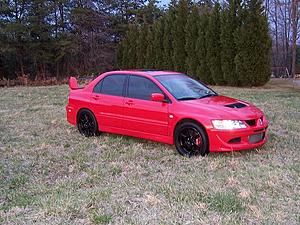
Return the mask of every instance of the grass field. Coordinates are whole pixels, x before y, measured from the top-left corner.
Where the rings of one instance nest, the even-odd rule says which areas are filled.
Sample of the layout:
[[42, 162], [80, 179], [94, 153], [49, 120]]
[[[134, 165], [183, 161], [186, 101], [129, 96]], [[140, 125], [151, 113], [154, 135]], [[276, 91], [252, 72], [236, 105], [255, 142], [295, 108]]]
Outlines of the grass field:
[[210, 154], [206, 157], [184, 158], [175, 152], [175, 147], [134, 138], [108, 134], [103, 134], [99, 137], [85, 138], [80, 135], [75, 127], [70, 126], [65, 120], [65, 108], [68, 90], [66, 86], [1, 88], [0, 93], [0, 224], [218, 224], [300, 224], [300, 162], [299, 158], [300, 142], [300, 93], [292, 89], [270, 86], [266, 88], [236, 88], [214, 87], [219, 93], [252, 102], [265, 112], [270, 122], [269, 130], [270, 142], [262, 148], [243, 152]]

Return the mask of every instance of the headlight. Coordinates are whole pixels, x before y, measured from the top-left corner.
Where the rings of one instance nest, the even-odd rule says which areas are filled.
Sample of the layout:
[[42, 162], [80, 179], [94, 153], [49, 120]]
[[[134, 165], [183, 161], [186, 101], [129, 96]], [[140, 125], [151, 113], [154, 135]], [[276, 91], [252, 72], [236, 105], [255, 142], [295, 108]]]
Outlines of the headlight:
[[212, 125], [213, 123], [214, 128], [224, 130], [239, 129], [246, 128], [246, 126], [242, 121], [238, 120], [212, 120]]

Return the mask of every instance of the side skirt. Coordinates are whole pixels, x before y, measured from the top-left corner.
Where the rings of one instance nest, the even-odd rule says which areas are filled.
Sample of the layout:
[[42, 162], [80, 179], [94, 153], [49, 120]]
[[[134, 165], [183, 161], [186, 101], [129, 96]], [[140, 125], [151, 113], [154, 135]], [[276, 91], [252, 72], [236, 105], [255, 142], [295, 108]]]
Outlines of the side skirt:
[[138, 131], [135, 131], [119, 128], [105, 126], [101, 126], [100, 130], [102, 131], [100, 132], [105, 132], [117, 134], [121, 134], [122, 135], [135, 137], [158, 142], [169, 144], [173, 145], [173, 137], [160, 135], [156, 135], [142, 132]]

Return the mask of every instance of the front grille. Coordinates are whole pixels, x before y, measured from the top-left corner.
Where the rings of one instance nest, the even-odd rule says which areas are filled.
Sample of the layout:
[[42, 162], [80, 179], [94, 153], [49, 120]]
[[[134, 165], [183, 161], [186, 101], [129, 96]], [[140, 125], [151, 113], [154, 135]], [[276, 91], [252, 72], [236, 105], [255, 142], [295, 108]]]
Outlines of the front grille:
[[250, 144], [251, 143], [252, 144], [257, 143], [263, 140], [265, 136], [265, 133], [259, 133], [261, 134], [256, 134], [250, 135], [248, 140]]
[[250, 126], [255, 126], [256, 124], [256, 120], [254, 119], [250, 120], [245, 120], [246, 123]]

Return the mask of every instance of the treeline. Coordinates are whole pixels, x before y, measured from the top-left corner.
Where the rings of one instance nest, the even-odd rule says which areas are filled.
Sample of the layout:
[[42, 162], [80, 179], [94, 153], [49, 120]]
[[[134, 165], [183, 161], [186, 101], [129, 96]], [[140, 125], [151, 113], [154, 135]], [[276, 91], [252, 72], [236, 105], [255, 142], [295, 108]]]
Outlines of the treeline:
[[109, 0], [4, 0], [0, 2], [0, 80], [4, 78], [9, 79], [15, 79], [19, 77], [27, 76], [31, 79], [45, 79], [49, 77], [63, 78], [72, 75], [92, 75], [115, 68], [115, 54], [117, 44], [128, 28], [127, 24], [146, 20], [149, 25], [162, 13], [155, 5], [155, 1], [137, 0], [117, 0], [113, 1]]
[[256, 86], [265, 84], [269, 79], [271, 74], [270, 67], [270, 60], [271, 40], [269, 34], [267, 18], [264, 9], [262, 0], [229, 0], [221, 5], [218, 2], [213, 4], [208, 1], [197, 3], [187, 0], [180, 0], [178, 1], [171, 1], [168, 10], [158, 19], [153, 24], [141, 23], [134, 23], [130, 26], [125, 38], [120, 42], [117, 55], [118, 66], [123, 69], [130, 68], [139, 68], [173, 70], [187, 73], [208, 84], [240, 86]]

